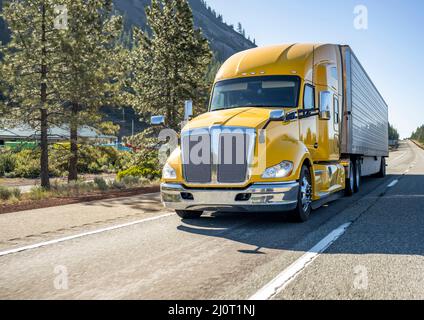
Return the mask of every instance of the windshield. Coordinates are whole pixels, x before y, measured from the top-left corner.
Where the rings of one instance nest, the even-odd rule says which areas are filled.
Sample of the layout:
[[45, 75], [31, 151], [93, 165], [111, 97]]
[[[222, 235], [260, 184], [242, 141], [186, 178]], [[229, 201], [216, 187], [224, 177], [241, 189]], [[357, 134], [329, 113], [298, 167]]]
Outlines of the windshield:
[[210, 110], [213, 111], [227, 109], [246, 107], [265, 107], [296, 108], [298, 104], [299, 88], [300, 78], [295, 76], [265, 76], [261, 77], [255, 77], [235, 79], [221, 81], [216, 84], [213, 91]]

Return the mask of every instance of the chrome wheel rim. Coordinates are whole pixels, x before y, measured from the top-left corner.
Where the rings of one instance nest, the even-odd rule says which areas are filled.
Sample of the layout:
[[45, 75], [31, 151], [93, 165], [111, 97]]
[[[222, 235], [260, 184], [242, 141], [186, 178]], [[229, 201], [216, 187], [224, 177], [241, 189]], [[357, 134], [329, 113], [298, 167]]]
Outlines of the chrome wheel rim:
[[301, 186], [301, 199], [302, 205], [304, 212], [308, 211], [310, 204], [311, 206], [312, 200], [312, 187], [307, 177], [305, 177], [302, 179]]

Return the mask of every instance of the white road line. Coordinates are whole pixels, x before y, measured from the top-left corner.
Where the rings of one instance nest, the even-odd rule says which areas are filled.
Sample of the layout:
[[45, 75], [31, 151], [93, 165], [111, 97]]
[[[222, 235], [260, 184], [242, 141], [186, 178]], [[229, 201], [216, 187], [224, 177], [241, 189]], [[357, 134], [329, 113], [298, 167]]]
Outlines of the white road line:
[[39, 243], [34, 244], [8, 250], [0, 252], [0, 257], [20, 252], [38, 248], [59, 243], [76, 239], [88, 236], [120, 229], [148, 222], [157, 220], [175, 215], [175, 213], [170, 213], [163, 215], [145, 219], [139, 220], [124, 224], [117, 225], [105, 228], [95, 230], [88, 232], [83, 233], [61, 238]]
[[398, 184], [399, 180], [397, 179], [393, 181], [386, 187], [391, 188]]
[[268, 300], [274, 297], [278, 294], [291, 282], [309, 265], [322, 253], [328, 249], [334, 242], [342, 236], [351, 225], [353, 223], [349, 222], [349, 223], [344, 224], [334, 230], [300, 258], [271, 281], [250, 298], [249, 300]]

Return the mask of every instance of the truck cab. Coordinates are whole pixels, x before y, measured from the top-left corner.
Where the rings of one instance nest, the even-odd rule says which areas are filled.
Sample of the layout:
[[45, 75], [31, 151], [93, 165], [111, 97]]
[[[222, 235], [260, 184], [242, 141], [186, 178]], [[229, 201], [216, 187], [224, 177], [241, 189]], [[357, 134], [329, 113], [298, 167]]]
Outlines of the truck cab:
[[[273, 211], [281, 212], [292, 211], [299, 221], [307, 221], [312, 210], [342, 193], [350, 195], [358, 190], [361, 173], [360, 167], [366, 154], [349, 154], [347, 139], [351, 139], [352, 133], [346, 131], [353, 127], [349, 120], [352, 110], [348, 100], [347, 70], [342, 46], [329, 44], [293, 44], [251, 49], [234, 55], [223, 64], [216, 77], [210, 100], [209, 111], [191, 120], [182, 130], [180, 147], [173, 152], [165, 166], [161, 188], [162, 199], [165, 206], [174, 209], [183, 218], [198, 218], [205, 211], [254, 211], [258, 212]], [[382, 170], [383, 160], [386, 155], [382, 146], [382, 153], [377, 156], [379, 163], [377, 173]]]

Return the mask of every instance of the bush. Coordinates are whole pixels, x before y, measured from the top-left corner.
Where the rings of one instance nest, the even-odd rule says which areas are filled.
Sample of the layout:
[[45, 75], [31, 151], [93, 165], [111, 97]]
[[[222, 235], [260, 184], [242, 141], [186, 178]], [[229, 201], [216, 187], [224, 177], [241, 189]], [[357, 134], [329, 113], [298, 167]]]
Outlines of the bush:
[[96, 177], [94, 180], [94, 182], [97, 187], [100, 191], [107, 191], [108, 189], [108, 185], [106, 181], [102, 178]]
[[149, 152], [147, 153], [140, 153], [135, 155], [134, 162], [137, 164], [132, 166], [128, 169], [118, 173], [118, 181], [127, 176], [138, 177], [148, 178], [146, 179], [153, 180], [161, 177], [161, 170], [158, 168], [160, 167], [156, 152]]
[[114, 181], [110, 183], [110, 188], [120, 190], [124, 190], [126, 187], [125, 183], [121, 181], [114, 180]]
[[130, 187], [135, 186], [140, 184], [141, 180], [142, 179], [138, 176], [134, 176], [128, 175], [130, 176], [126, 176], [122, 177], [121, 181], [125, 186]]
[[12, 191], [12, 196], [17, 199], [21, 199], [22, 193], [20, 189], [18, 188], [12, 188], [11, 193]]
[[33, 200], [41, 200], [49, 197], [50, 195], [50, 193], [45, 189], [41, 187], [38, 186], [36, 187], [31, 188], [29, 195], [30, 199]]
[[120, 181], [125, 178], [128, 177], [136, 178], [139, 177], [139, 178], [144, 176], [144, 172], [145, 173], [142, 168], [134, 166], [126, 170], [119, 172], [117, 176], [118, 180]]
[[12, 172], [15, 168], [16, 162], [16, 158], [14, 154], [10, 152], [6, 151], [8, 152], [0, 153], [0, 176], [4, 176], [8, 173]]
[[8, 200], [12, 197], [12, 193], [10, 189], [2, 186], [0, 186], [0, 200]]
[[10, 177], [33, 178], [38, 178], [40, 175], [40, 159], [39, 161], [40, 154], [38, 151], [30, 150], [22, 150], [16, 154], [16, 164], [14, 169], [10, 176]]

